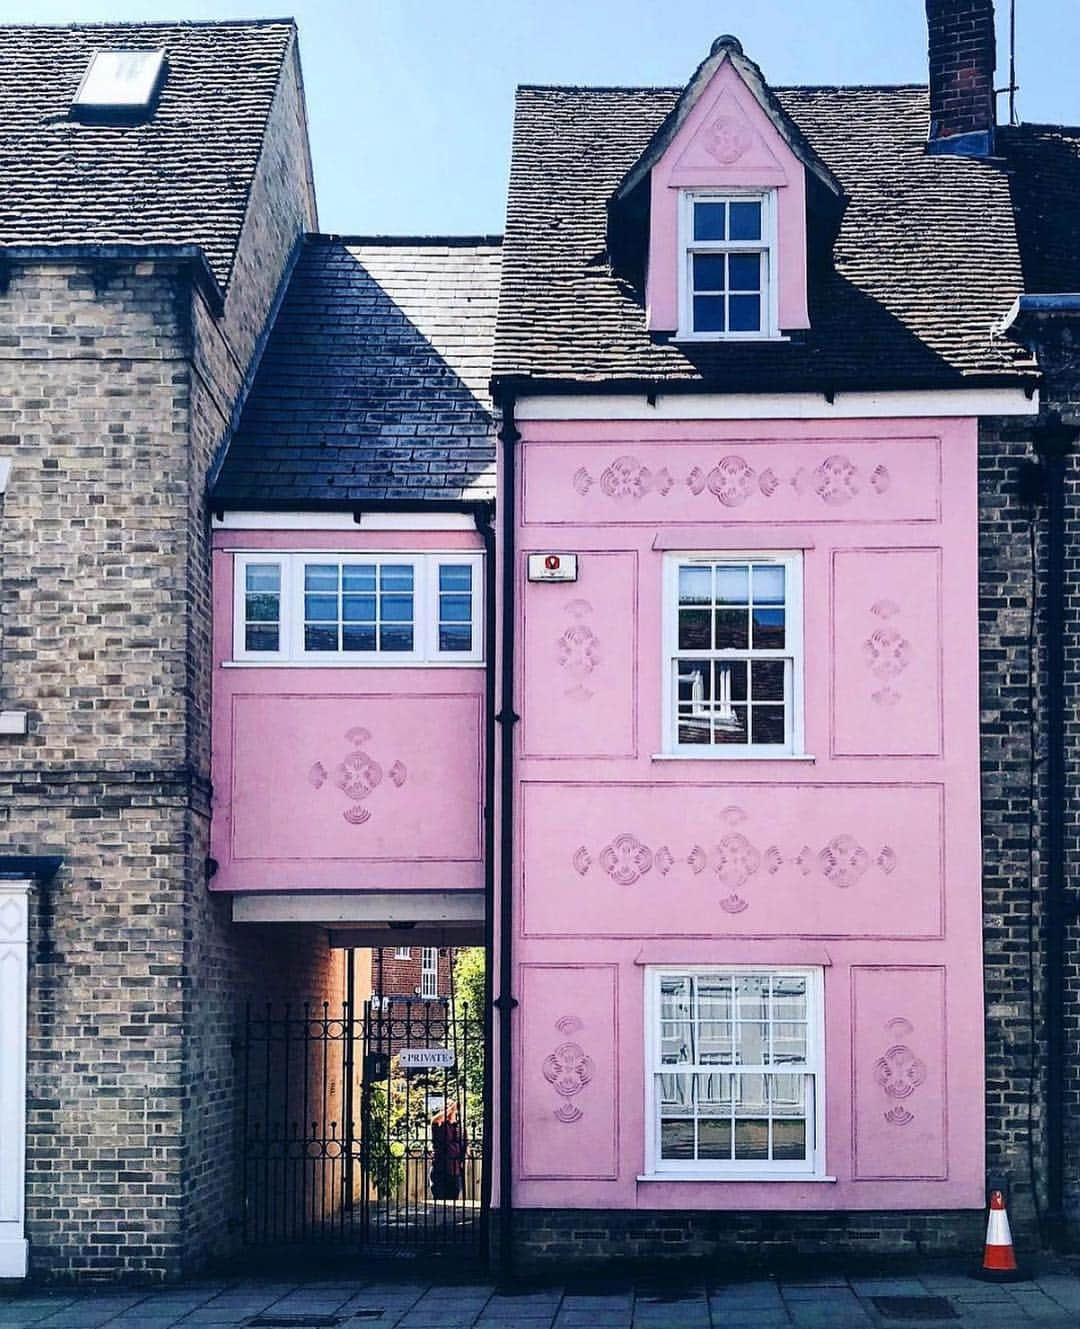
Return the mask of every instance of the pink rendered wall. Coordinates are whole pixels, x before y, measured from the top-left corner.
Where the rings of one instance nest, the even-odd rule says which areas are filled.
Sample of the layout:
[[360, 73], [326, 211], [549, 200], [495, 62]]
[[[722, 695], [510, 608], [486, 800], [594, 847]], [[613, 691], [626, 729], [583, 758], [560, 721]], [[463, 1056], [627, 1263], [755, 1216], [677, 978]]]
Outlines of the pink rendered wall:
[[680, 188], [746, 188], [775, 189], [777, 204], [778, 323], [782, 331], [809, 327], [806, 285], [806, 225], [805, 170], [728, 61], [723, 62], [651, 174], [651, 217], [646, 296], [648, 328], [655, 331], [674, 331], [678, 325], [679, 224], [677, 220]]
[[[219, 866], [210, 888], [227, 891], [330, 889], [482, 889], [482, 764], [484, 672], [481, 667], [233, 667], [233, 574], [235, 552], [273, 549], [354, 552], [479, 550], [479, 540], [469, 532], [271, 532], [218, 530], [214, 538], [213, 814], [210, 849]], [[367, 754], [386, 774], [363, 804], [367, 819], [344, 815], [354, 807], [332, 776], [339, 763], [358, 750]]]
[[[525, 1207], [803, 1209], [963, 1208], [982, 1206], [984, 1181], [977, 661], [976, 427], [971, 420], [913, 420], [632, 423], [521, 422], [518, 465], [519, 633], [515, 936], [516, 1204]], [[821, 965], [825, 994], [826, 1181], [645, 1181], [645, 975], [648, 965]], [[806, 761], [661, 759], [662, 566], [665, 550], [802, 550], [804, 556]], [[567, 1040], [581, 1046], [593, 1071], [565, 1111], [544, 1062]], [[529, 584], [522, 575], [528, 552], [577, 551], [580, 577], [575, 584]], [[879, 1063], [910, 1055], [921, 1063], [921, 1081], [902, 1102], [890, 1096]], [[717, 851], [719, 840], [740, 835], [741, 860]], [[631, 851], [604, 853], [621, 835]]]

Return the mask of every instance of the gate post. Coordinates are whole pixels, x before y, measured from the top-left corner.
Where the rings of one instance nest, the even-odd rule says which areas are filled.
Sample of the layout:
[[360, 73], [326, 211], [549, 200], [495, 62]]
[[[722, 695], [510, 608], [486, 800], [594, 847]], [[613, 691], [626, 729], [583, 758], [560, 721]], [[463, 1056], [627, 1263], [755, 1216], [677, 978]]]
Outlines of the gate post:
[[354, 1159], [355, 1137], [354, 1112], [354, 1085], [355, 1063], [354, 1047], [355, 1029], [355, 1014], [354, 1009], [355, 987], [354, 952], [350, 949], [346, 954], [346, 998], [343, 1014], [343, 1081], [343, 1149], [344, 1153], [343, 1198], [344, 1210], [351, 1215], [354, 1204]]

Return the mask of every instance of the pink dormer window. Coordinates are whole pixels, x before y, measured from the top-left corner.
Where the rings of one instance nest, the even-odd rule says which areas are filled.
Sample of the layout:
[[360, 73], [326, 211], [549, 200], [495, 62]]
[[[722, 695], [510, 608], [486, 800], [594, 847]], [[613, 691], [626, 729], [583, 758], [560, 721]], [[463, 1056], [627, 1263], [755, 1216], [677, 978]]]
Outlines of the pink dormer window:
[[[807, 287], [807, 183], [813, 177], [817, 207], [835, 207], [843, 197], [842, 187], [767, 86], [759, 68], [745, 56], [735, 37], [720, 37], [609, 202], [609, 248], [614, 266], [635, 283], [644, 275], [647, 330], [678, 340], [777, 339], [810, 326]], [[648, 228], [639, 222], [647, 210]]]
[[683, 339], [754, 339], [776, 335], [775, 237], [775, 194], [771, 191], [731, 191], [687, 190], [681, 193], [679, 228], [680, 273], [678, 338]]

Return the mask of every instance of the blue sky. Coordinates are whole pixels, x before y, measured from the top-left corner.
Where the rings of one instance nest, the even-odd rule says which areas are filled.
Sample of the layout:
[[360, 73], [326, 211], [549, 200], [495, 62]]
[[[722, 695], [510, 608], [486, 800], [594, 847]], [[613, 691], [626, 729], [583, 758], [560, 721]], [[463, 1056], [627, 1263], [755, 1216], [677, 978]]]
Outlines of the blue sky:
[[[79, 0], [2, 0], [0, 14], [5, 22], [86, 22], [121, 19], [262, 17], [292, 12], [299, 24], [322, 229], [367, 234], [501, 231], [514, 86], [523, 82], [590, 84], [683, 84], [719, 32], [733, 31], [773, 83], [864, 83], [925, 81], [925, 25], [923, 0], [755, 0], [750, 6], [721, 0], [81, 0]], [[1075, 0], [1017, 0], [1019, 108], [1025, 120], [1080, 123], [1080, 84], [1071, 68], [1080, 45], [1080, 4]], [[999, 86], [1005, 82], [1007, 0], [998, 0]]]

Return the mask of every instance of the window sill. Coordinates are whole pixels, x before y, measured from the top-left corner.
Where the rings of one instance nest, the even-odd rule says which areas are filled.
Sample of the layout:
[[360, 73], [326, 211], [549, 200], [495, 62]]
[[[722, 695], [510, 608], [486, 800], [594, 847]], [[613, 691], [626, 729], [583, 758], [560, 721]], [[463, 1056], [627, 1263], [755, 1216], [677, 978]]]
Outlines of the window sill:
[[728, 762], [732, 761], [751, 762], [795, 762], [813, 765], [816, 761], [815, 755], [800, 753], [778, 753], [774, 755], [751, 754], [718, 752], [682, 753], [656, 753], [651, 755], [650, 760], [654, 762], [695, 761], [715, 761]]
[[432, 661], [414, 660], [360, 661], [351, 659], [345, 660], [320, 659], [316, 660], [229, 660], [220, 662], [219, 667], [225, 669], [290, 669], [297, 670], [320, 669], [395, 669], [400, 670], [427, 669], [483, 669], [485, 663], [481, 660], [468, 661], [448, 660]]
[[799, 1183], [836, 1183], [837, 1176], [815, 1173], [762, 1173], [728, 1174], [661, 1172], [657, 1173], [637, 1175], [636, 1181], [640, 1183], [677, 1182], [682, 1183], [693, 1182], [720, 1183], [729, 1184], [771, 1182]]
[[787, 335], [780, 333], [761, 333], [721, 334], [677, 332], [670, 339], [670, 344], [691, 343], [769, 343], [788, 342], [792, 339]]

